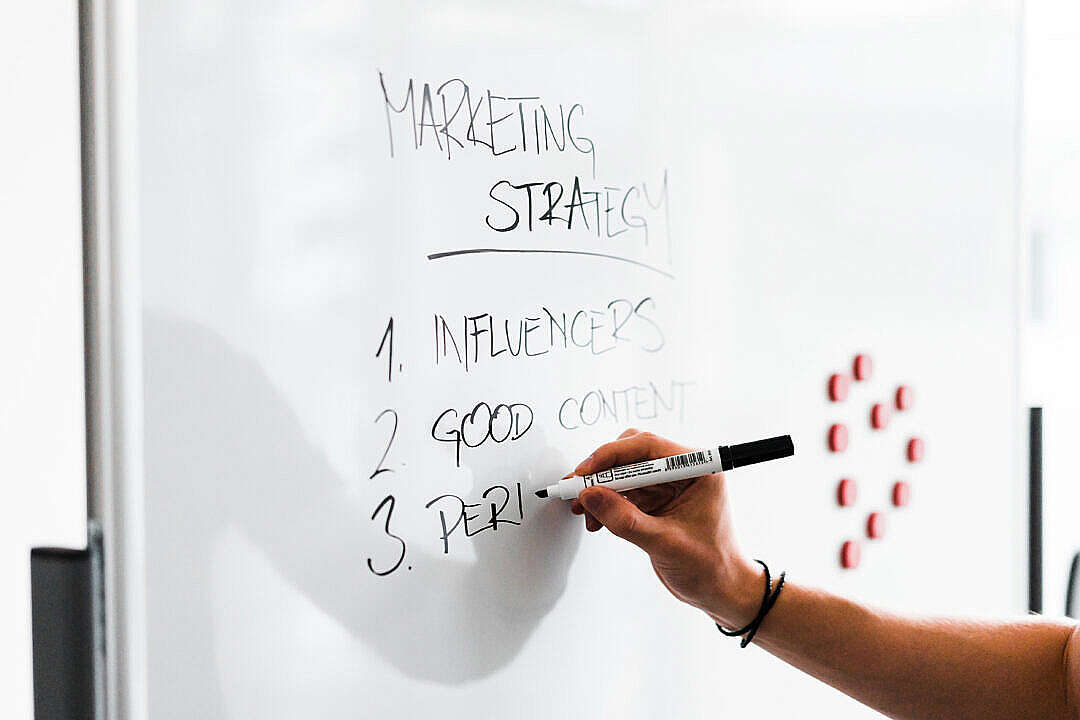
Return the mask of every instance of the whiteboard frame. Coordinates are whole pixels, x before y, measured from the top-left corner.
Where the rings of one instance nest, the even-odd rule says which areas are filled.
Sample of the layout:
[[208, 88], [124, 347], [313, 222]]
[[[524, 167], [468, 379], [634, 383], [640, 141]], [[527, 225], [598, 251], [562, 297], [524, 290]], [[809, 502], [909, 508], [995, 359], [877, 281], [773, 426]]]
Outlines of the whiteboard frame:
[[80, 89], [83, 196], [83, 239], [86, 378], [88, 515], [102, 526], [104, 549], [104, 648], [98, 648], [98, 656], [104, 655], [103, 689], [99, 683], [95, 716], [118, 720], [139, 720], [147, 716], [146, 658], [141, 407], [141, 323], [136, 210], [136, 0], [79, 0]]

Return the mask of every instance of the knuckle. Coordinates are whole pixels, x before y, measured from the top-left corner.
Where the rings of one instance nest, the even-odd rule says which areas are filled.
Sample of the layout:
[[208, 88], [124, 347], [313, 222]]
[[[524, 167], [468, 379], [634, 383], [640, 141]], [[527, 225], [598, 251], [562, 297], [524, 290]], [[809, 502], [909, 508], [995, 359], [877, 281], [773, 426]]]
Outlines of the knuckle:
[[607, 461], [612, 453], [612, 443], [605, 443], [594, 450], [591, 456], [591, 464], [603, 463]]
[[636, 515], [627, 513], [618, 518], [615, 524], [618, 526], [620, 536], [629, 538], [637, 535], [639, 520]]

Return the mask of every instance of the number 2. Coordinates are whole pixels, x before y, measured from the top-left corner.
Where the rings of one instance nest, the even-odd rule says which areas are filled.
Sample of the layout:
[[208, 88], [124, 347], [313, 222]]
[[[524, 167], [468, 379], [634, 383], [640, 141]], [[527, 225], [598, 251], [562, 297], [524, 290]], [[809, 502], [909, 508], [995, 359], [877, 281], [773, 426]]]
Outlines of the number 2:
[[396, 411], [388, 408], [384, 410], [376, 417], [374, 422], [377, 424], [382, 418], [388, 414], [392, 415], [393, 419], [393, 426], [385, 449], [380, 460], [369, 477], [371, 479], [384, 472], [393, 472], [393, 468], [383, 467], [393, 442], [395, 438], [398, 427], [399, 418]]

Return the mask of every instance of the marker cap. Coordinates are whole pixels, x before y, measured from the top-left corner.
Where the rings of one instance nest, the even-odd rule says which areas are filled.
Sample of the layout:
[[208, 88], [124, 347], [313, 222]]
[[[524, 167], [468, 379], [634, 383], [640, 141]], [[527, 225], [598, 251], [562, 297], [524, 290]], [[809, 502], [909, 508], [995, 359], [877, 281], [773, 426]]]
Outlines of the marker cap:
[[794, 456], [794, 445], [790, 435], [784, 435], [730, 446], [732, 467], [735, 468], [781, 458]]

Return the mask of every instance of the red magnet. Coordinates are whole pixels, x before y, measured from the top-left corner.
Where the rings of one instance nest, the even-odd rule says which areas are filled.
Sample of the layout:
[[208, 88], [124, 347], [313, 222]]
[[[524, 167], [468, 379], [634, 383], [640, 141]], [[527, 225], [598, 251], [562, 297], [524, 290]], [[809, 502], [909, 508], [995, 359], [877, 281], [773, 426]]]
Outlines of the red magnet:
[[892, 502], [894, 506], [899, 507], [905, 506], [909, 503], [910, 497], [910, 489], [908, 484], [903, 481], [898, 481], [894, 483], [892, 491]]
[[876, 403], [872, 406], [871, 415], [871, 426], [875, 429], [882, 429], [886, 427], [889, 420], [889, 412], [887, 406], [881, 403]]
[[858, 381], [863, 381], [870, 378], [872, 371], [872, 362], [870, 356], [865, 354], [856, 354], [853, 364], [854, 379]]
[[837, 489], [837, 501], [840, 506], [850, 506], [854, 504], [857, 496], [857, 487], [855, 481], [849, 478], [843, 478], [839, 483]]
[[913, 463], [921, 461], [924, 455], [924, 443], [919, 437], [913, 437], [908, 441], [906, 454], [908, 461]]
[[867, 519], [867, 536], [872, 539], [880, 538], [884, 532], [884, 526], [885, 522], [884, 517], [880, 512], [871, 512]]
[[895, 395], [895, 403], [896, 409], [902, 411], [910, 409], [913, 401], [912, 392], [911, 388], [905, 385], [902, 385], [897, 388]]
[[857, 568], [860, 558], [860, 547], [857, 541], [849, 540], [843, 543], [841, 550], [841, 564], [844, 569], [852, 569]]
[[841, 402], [845, 400], [849, 392], [851, 380], [849, 376], [837, 373], [832, 375], [829, 380], [828, 387], [828, 391], [830, 399], [835, 402]]
[[846, 450], [848, 443], [848, 431], [845, 425], [839, 423], [831, 425], [828, 436], [828, 445], [830, 450], [834, 452], [842, 452]]

